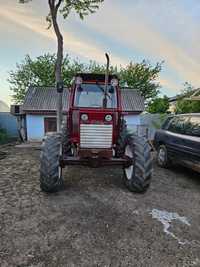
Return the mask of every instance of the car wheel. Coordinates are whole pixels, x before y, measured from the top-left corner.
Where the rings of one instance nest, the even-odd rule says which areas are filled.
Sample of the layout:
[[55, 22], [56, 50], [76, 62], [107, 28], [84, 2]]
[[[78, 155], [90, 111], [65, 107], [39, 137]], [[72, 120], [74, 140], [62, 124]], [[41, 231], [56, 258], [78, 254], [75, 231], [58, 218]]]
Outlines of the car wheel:
[[159, 166], [165, 168], [169, 167], [170, 163], [170, 160], [168, 156], [168, 152], [166, 147], [164, 146], [166, 145], [160, 145], [158, 149], [157, 156], [157, 162]]

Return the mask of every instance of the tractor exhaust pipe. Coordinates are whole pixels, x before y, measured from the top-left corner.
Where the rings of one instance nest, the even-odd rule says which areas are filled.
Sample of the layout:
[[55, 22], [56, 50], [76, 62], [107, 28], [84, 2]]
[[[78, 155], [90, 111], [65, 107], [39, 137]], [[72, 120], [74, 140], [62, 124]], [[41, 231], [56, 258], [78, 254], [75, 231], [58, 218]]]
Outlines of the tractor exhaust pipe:
[[108, 89], [109, 75], [109, 71], [110, 59], [108, 54], [107, 53], [105, 54], [107, 62], [106, 65], [105, 81], [105, 88], [104, 92], [103, 107], [106, 108], [107, 106], [107, 97]]

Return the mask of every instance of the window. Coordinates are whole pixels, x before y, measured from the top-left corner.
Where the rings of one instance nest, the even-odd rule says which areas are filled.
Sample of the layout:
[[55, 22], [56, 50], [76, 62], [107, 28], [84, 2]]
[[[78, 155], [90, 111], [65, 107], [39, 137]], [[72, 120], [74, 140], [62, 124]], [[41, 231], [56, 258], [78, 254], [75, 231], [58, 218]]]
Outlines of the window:
[[[76, 88], [74, 104], [77, 107], [81, 107], [98, 108], [102, 108], [103, 106], [104, 92], [104, 88], [105, 86], [101, 84], [82, 84], [82, 85]], [[109, 84], [108, 88], [107, 97], [107, 108], [116, 108], [117, 104], [116, 90], [113, 86], [112, 88]]]
[[161, 127], [162, 129], [167, 130], [169, 125], [171, 122], [173, 118], [174, 117], [168, 117], [164, 122]]
[[200, 137], [200, 116], [192, 116], [188, 122], [186, 130], [186, 134], [188, 135]]
[[44, 123], [45, 133], [50, 132], [56, 132], [57, 130], [57, 124], [56, 117], [47, 117], [45, 118], [44, 119]]
[[171, 121], [168, 128], [169, 131], [180, 134], [185, 134], [186, 129], [188, 124], [189, 117], [185, 116], [176, 116], [178, 117], [174, 117]]

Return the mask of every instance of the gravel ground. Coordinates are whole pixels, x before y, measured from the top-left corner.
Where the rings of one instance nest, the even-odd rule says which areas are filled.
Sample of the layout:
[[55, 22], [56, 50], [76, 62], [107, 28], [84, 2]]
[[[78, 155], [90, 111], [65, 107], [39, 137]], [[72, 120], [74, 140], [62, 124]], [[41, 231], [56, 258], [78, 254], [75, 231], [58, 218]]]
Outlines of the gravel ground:
[[153, 178], [151, 187], [148, 192], [142, 195], [130, 193], [124, 186], [122, 180], [122, 170], [118, 168], [110, 168], [94, 169], [79, 167], [72, 167], [65, 169], [65, 189], [61, 192], [50, 195], [40, 192], [38, 180], [39, 150], [16, 148], [11, 145], [0, 147], [1, 151], [7, 152], [7, 157], [0, 160], [0, 266], [46, 266], [83, 266], [87, 267], [94, 266], [134, 266], [165, 267], [200, 266], [200, 178], [198, 174], [180, 167], [176, 167], [172, 170], [166, 170], [159, 168], [155, 165]]

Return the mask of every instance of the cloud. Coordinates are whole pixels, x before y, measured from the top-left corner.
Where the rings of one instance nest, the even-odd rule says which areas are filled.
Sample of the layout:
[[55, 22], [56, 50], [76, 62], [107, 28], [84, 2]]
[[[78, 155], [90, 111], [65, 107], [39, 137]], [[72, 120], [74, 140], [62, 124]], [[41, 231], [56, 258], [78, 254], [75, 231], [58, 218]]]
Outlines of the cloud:
[[[27, 11], [24, 7], [21, 10], [11, 7], [0, 11], [0, 16], [7, 20], [11, 21], [42, 36], [51, 40], [56, 41], [56, 37], [52, 29], [48, 30], [45, 28], [46, 26], [44, 22], [44, 17], [40, 18], [35, 16], [29, 12], [28, 14]], [[87, 59], [93, 59], [93, 60], [97, 59], [98, 62], [103, 63], [105, 62], [104, 51], [99, 47], [95, 46], [91, 43], [87, 42], [76, 37], [70, 32], [63, 32], [63, 36], [66, 41], [64, 43], [64, 47], [69, 50], [73, 52], [77, 55], [83, 57]], [[117, 56], [113, 55], [112, 59], [114, 64], [123, 65], [127, 63], [124, 59], [120, 58]]]
[[[134, 11], [133, 5], [128, 8], [124, 9], [120, 6], [115, 5], [112, 18], [110, 16], [113, 6], [111, 2], [101, 13], [101, 22], [97, 19], [93, 20], [91, 17], [87, 21], [87, 26], [98, 32], [102, 33], [116, 41], [116, 45], [124, 44], [128, 47], [141, 53], [157, 60], [164, 59], [167, 66], [177, 74], [177, 78], [184, 80], [182, 81], [188, 80], [195, 84], [199, 84], [200, 65], [195, 56], [192, 57], [189, 52], [171, 38], [165, 35], [165, 29], [158, 30], [158, 28], [147, 20], [147, 14], [143, 14], [140, 7], [139, 13], [137, 7]], [[179, 14], [182, 18], [184, 21], [184, 14]], [[200, 51], [198, 47], [197, 55], [200, 55]], [[196, 38], [194, 33], [192, 37]], [[162, 15], [162, 10], [160, 12]]]
[[175, 81], [171, 80], [173, 79], [168, 78], [168, 79], [163, 77], [162, 75], [159, 79], [159, 82], [162, 87], [167, 88], [172, 92], [175, 91], [179, 91], [181, 87], [180, 84], [179, 84]]
[[[177, 91], [181, 88], [181, 84], [185, 81], [189, 81], [195, 85], [199, 85], [200, 64], [194, 55], [200, 55], [199, 47], [194, 45], [199, 36], [195, 36], [196, 30], [191, 31], [191, 41], [193, 45], [190, 50], [185, 48], [183, 42], [178, 44], [178, 40], [183, 40], [188, 37], [181, 35], [182, 39], [177, 36], [177, 40], [172, 37], [172, 31], [167, 33], [165, 27], [165, 21], [172, 27], [176, 17], [181, 20], [187, 19], [187, 29], [195, 25], [193, 22], [183, 10], [178, 11], [178, 6], [171, 7], [164, 1], [153, 1], [150, 3], [142, 0], [134, 2], [128, 0], [126, 5], [122, 5], [121, 1], [112, 0], [105, 1], [103, 7], [94, 15], [90, 16], [84, 21], [80, 23], [74, 16], [70, 17], [70, 23], [66, 32], [65, 26], [61, 24], [64, 38], [64, 45], [66, 50], [86, 59], [91, 59], [96, 60], [101, 63], [105, 63], [104, 52], [105, 47], [112, 53], [112, 64], [124, 65], [128, 63], [128, 60], [134, 59], [136, 54], [154, 61], [165, 60], [164, 69], [161, 75], [160, 82], [163, 86], [171, 89]], [[24, 29], [28, 29], [33, 32], [49, 40], [56, 46], [56, 39], [53, 30], [46, 30], [46, 25], [44, 15], [41, 15], [43, 6], [40, 5], [40, 1], [32, 1], [31, 8], [26, 5], [18, 7], [12, 4], [11, 1], [7, 1], [4, 6], [0, 11], [1, 20], [11, 21]], [[98, 44], [94, 37], [90, 37], [90, 32], [100, 34], [102, 39], [101, 44]], [[184, 29], [186, 23], [181, 24], [179, 29], [176, 22], [176, 31]], [[106, 43], [108, 39], [112, 40], [113, 46]], [[166, 9], [164, 20], [162, 20], [163, 10]], [[85, 35], [79, 33], [86, 28]], [[114, 53], [116, 50], [120, 51], [120, 56]], [[169, 11], [174, 10], [173, 16]], [[69, 28], [73, 25], [73, 31]], [[159, 25], [163, 27], [160, 30]], [[120, 47], [126, 48], [120, 50]], [[168, 72], [173, 73], [171, 76]], [[171, 16], [173, 19], [169, 21]], [[158, 25], [155, 25], [156, 21]], [[33, 34], [33, 38], [36, 38]]]

